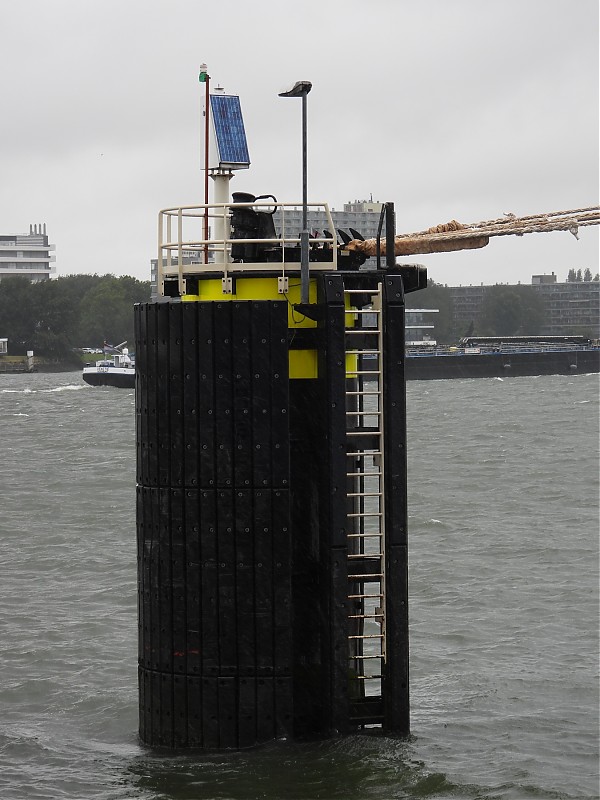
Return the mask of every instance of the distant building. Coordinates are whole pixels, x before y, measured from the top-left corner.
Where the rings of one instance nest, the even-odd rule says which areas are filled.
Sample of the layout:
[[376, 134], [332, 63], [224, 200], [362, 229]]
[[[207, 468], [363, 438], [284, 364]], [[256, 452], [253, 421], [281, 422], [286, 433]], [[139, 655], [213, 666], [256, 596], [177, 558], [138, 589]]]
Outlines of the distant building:
[[421, 309], [405, 308], [405, 334], [407, 346], [430, 345], [435, 345], [436, 341], [434, 334], [434, 318], [428, 318], [428, 315], [439, 313], [439, 309]]
[[489, 287], [482, 284], [475, 286], [468, 286], [448, 287], [448, 291], [453, 301], [453, 320], [455, 328], [463, 334], [469, 327], [472, 322], [476, 330], [480, 318], [481, 310], [486, 292]]
[[[433, 318], [428, 319], [427, 315], [439, 313], [439, 309], [423, 309], [405, 308], [405, 342], [406, 346], [436, 345], [436, 340], [434, 336], [434, 329]], [[376, 327], [377, 323], [377, 317], [375, 312], [371, 312], [367, 310], [362, 317], [362, 322], [365, 327]]]
[[[151, 300], [155, 300], [158, 295], [158, 259], [152, 259], [150, 263], [151, 264], [150, 273], [150, 280]], [[186, 265], [197, 263], [203, 263], [201, 255], [194, 251], [183, 251], [182, 258], [182, 263]], [[177, 261], [177, 251], [172, 255], [173, 261]]]
[[595, 338], [600, 337], [600, 283], [596, 281], [576, 281], [563, 283], [551, 282], [543, 282], [532, 287], [543, 297], [546, 314], [546, 323], [540, 333], [556, 335], [581, 334], [587, 335], [590, 331]]
[[553, 272], [549, 275], [545, 274], [539, 275], [533, 275], [531, 283], [535, 286], [542, 284], [552, 284], [557, 282], [556, 274]]
[[[599, 337], [600, 313], [600, 283], [596, 281], [585, 281], [557, 282], [556, 276], [553, 272], [551, 275], [533, 275], [531, 286], [543, 299], [545, 307], [545, 323], [540, 333], [548, 335], [567, 335], [592, 333], [595, 337]], [[472, 322], [476, 331], [485, 296], [490, 287], [482, 284], [477, 286], [468, 286], [448, 287], [454, 306], [453, 314], [455, 326], [459, 330], [466, 330]]]
[[32, 282], [47, 281], [56, 270], [54, 263], [56, 257], [50, 253], [55, 250], [55, 245], [49, 244], [45, 224], [30, 225], [30, 234], [0, 235], [0, 280], [5, 277], [19, 275], [26, 277]]
[[[330, 209], [331, 217], [337, 231], [341, 229], [349, 233], [350, 228], [356, 230], [366, 239], [376, 237], [383, 204], [379, 202], [360, 200], [344, 204], [343, 211]], [[285, 208], [285, 226], [286, 236], [298, 237], [302, 229], [302, 206]], [[309, 207], [307, 214], [307, 226], [309, 231], [317, 231], [322, 232], [329, 224], [324, 212]], [[277, 211], [273, 217], [277, 231], [281, 231], [281, 211]]]

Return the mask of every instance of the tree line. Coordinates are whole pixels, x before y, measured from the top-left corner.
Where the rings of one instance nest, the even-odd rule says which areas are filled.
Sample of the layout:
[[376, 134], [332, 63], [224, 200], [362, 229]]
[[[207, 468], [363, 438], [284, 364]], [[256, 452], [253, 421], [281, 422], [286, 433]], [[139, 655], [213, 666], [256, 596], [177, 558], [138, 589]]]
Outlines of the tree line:
[[90, 347], [101, 348], [104, 342], [117, 344], [123, 341], [133, 342], [134, 332], [133, 305], [138, 302], [147, 302], [150, 298], [150, 282], [138, 280], [130, 276], [117, 277], [110, 275], [74, 275], [32, 284], [25, 276], [4, 277], [0, 282], [0, 337], [8, 338], [8, 355], [23, 355], [28, 350], [51, 360], [77, 363], [79, 359], [76, 348]]
[[[101, 348], [104, 342], [115, 344], [125, 341], [133, 344], [133, 304], [150, 300], [150, 282], [127, 276], [74, 275], [32, 284], [27, 277], [4, 277], [0, 282], [0, 337], [7, 337], [9, 355], [24, 355], [28, 349], [51, 360], [79, 362], [79, 357], [74, 348], [93, 347]], [[434, 336], [439, 343], [454, 344], [465, 335], [533, 335], [541, 333], [546, 317], [544, 301], [530, 285], [499, 285], [488, 287], [480, 311], [476, 331], [472, 324], [457, 323], [454, 318], [454, 301], [448, 288], [429, 279], [427, 290], [408, 294], [406, 298], [407, 308], [434, 308], [440, 311], [435, 316]], [[599, 280], [597, 275], [592, 279], [588, 269], [584, 274], [571, 270], [566, 280]]]
[[589, 268], [586, 268], [582, 273], [581, 269], [576, 270], [573, 268], [568, 271], [568, 274], [566, 280], [568, 282], [589, 282], [594, 281], [598, 282], [600, 279], [600, 275], [596, 274], [592, 279], [592, 274]]

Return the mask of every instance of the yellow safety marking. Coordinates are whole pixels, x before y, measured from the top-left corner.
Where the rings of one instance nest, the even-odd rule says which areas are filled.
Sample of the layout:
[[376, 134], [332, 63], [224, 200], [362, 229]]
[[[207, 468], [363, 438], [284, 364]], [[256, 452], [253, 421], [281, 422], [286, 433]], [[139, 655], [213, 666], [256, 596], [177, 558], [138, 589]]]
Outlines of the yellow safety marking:
[[[284, 294], [279, 294], [277, 278], [261, 278], [255, 277], [245, 278], [235, 277], [235, 293], [229, 294], [223, 293], [221, 279], [198, 280], [198, 294], [186, 294], [180, 298], [184, 302], [274, 300], [287, 301], [288, 313], [288, 328], [317, 328], [317, 322], [301, 314], [292, 307], [301, 302], [301, 286], [299, 278], [289, 279], [288, 291]], [[289, 349], [289, 378], [294, 379], [314, 379], [318, 377], [318, 356], [316, 350], [301, 350]], [[346, 355], [346, 366], [347, 376], [351, 377], [356, 373], [358, 360], [356, 355]], [[309, 286], [309, 303], [317, 304], [317, 285], [315, 280], [311, 280]], [[346, 313], [346, 327], [354, 326], [354, 315]], [[350, 309], [348, 296], [345, 298], [346, 307]]]
[[[199, 293], [194, 295], [190, 294], [182, 296], [182, 301], [190, 302], [207, 301], [221, 301], [276, 300], [288, 302], [288, 327], [316, 327], [317, 323], [293, 309], [293, 305], [301, 303], [301, 292], [300, 279], [290, 279], [288, 291], [283, 295], [278, 292], [277, 278], [243, 278], [235, 277], [235, 294], [223, 294], [221, 279], [197, 281]], [[309, 286], [309, 303], [317, 304], [317, 290], [316, 281], [311, 280]]]

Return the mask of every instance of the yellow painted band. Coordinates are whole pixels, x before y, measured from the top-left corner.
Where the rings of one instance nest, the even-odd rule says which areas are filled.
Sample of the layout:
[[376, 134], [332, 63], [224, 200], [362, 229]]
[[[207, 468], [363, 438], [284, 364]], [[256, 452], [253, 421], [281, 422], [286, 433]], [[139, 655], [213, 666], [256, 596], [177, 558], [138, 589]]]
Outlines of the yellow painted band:
[[[224, 294], [222, 290], [222, 284], [220, 279], [198, 280], [198, 294], [190, 294], [182, 296], [181, 300], [187, 302], [210, 301], [286, 300], [288, 304], [288, 327], [316, 327], [317, 323], [294, 310], [292, 306], [301, 302], [301, 293], [300, 278], [289, 279], [288, 291], [284, 294], [279, 293], [277, 278], [255, 278], [235, 278], [235, 294]], [[311, 280], [309, 286], [309, 303], [317, 303], [317, 290], [316, 281]]]
[[[294, 310], [293, 306], [301, 302], [301, 286], [299, 278], [290, 279], [287, 293], [279, 294], [277, 278], [262, 278], [258, 277], [242, 278], [237, 277], [235, 281], [235, 293], [224, 294], [221, 279], [198, 280], [198, 294], [187, 294], [180, 297], [183, 302], [274, 300], [286, 300], [288, 305], [288, 328], [314, 328], [318, 323]], [[289, 377], [293, 379], [314, 379], [318, 377], [318, 358], [316, 350], [295, 350], [289, 349]], [[346, 355], [346, 370], [349, 377], [357, 370], [357, 357], [353, 355]], [[313, 304], [317, 303], [317, 281], [311, 280], [309, 286], [309, 302]], [[346, 327], [353, 325], [355, 320], [346, 319]], [[347, 298], [346, 305], [349, 309]]]

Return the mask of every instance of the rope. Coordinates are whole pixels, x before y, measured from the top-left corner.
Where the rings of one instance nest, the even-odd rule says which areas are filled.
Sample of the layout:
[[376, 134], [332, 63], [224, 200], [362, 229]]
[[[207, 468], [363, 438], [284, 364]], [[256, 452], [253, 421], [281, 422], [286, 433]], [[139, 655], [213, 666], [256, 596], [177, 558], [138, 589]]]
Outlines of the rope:
[[[491, 236], [517, 235], [521, 236], [528, 233], [558, 231], [569, 231], [578, 239], [578, 228], [600, 224], [600, 207], [589, 207], [584, 208], [518, 217], [509, 213], [498, 219], [482, 221], [475, 223], [463, 224], [454, 220], [419, 232], [395, 235], [395, 250], [397, 255], [409, 255], [419, 253], [443, 252], [450, 250], [470, 249], [486, 246]], [[370, 239], [363, 242], [354, 240], [347, 245], [348, 249], [360, 251], [373, 256], [376, 251], [376, 239]], [[383, 240], [381, 252], [385, 252]]]
[[[522, 235], [526, 233], [560, 230], [576, 231], [576, 228], [600, 224], [600, 208], [589, 208], [526, 216], [518, 218], [511, 214], [507, 214], [502, 218], [463, 225], [459, 228], [450, 227], [445, 230], [438, 231], [434, 228], [427, 231], [410, 234], [399, 234], [396, 238], [413, 238], [425, 236], [434, 240], [448, 238], [458, 238], [474, 236]], [[461, 224], [454, 221], [448, 226]], [[446, 226], [435, 226], [439, 229]]]

